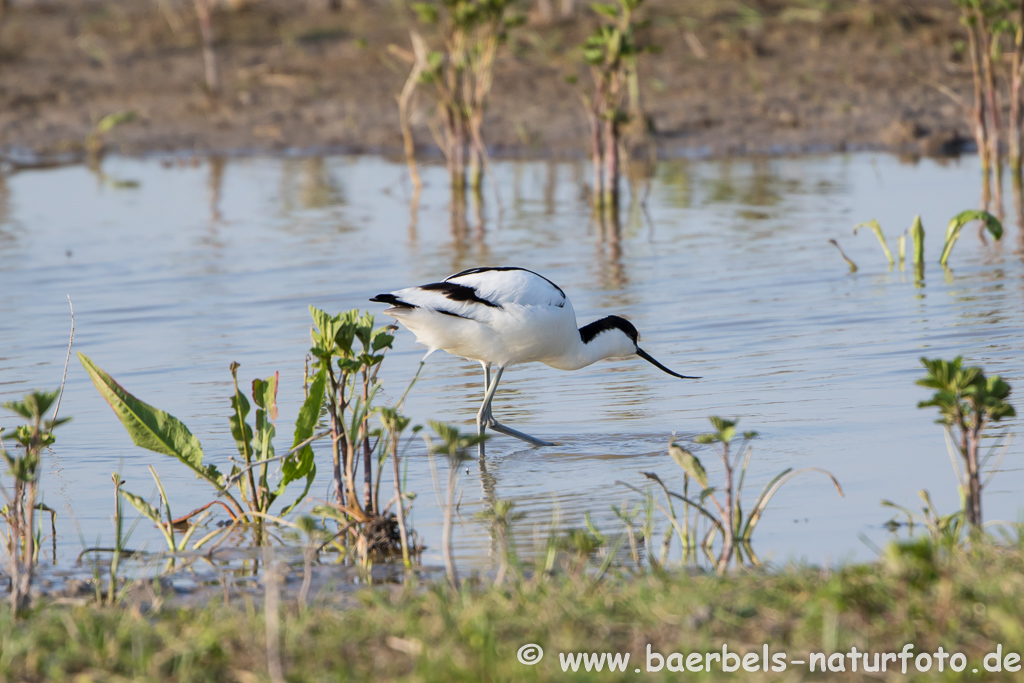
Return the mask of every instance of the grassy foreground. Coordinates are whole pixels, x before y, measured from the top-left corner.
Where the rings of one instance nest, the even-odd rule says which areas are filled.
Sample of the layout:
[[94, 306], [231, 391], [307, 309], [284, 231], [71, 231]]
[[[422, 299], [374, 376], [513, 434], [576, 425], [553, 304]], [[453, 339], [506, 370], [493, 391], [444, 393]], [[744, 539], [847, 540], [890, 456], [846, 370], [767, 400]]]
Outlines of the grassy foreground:
[[[747, 680], [844, 679], [1018, 679], [1012, 653], [1023, 652], [1024, 547], [1006, 548], [989, 543], [949, 556], [937, 554], [928, 544], [895, 545], [879, 562], [832, 571], [795, 567], [775, 572], [739, 572], [720, 577], [702, 574], [608, 576], [599, 582], [565, 576], [529, 579], [503, 586], [465, 584], [459, 593], [439, 585], [363, 589], [345, 608], [321, 603], [301, 611], [293, 601], [282, 601], [280, 620], [281, 663], [286, 681], [394, 680], [451, 681], [561, 680], [567, 677], [609, 680], [678, 680], [682, 677]], [[15, 622], [6, 608], [0, 615], [0, 681], [271, 681], [264, 612], [249, 603], [191, 609], [166, 608], [145, 614], [132, 609], [41, 605], [26, 620]], [[743, 659], [753, 670], [723, 673], [721, 660], [711, 661], [712, 674], [671, 671], [685, 660], [672, 654], [720, 653], [724, 645], [738, 656], [785, 653], [785, 671], [764, 671], [761, 660]], [[631, 653], [625, 672], [586, 672], [586, 661], [578, 662], [579, 673], [564, 672], [558, 653]], [[888, 661], [888, 673], [864, 673], [861, 660], [852, 671], [851, 647], [870, 653], [899, 652], [912, 643], [907, 676], [901, 674], [901, 660]], [[541, 645], [546, 654], [535, 666], [519, 663], [516, 652], [527, 642]], [[985, 670], [984, 661], [1001, 644], [1002, 674]], [[948, 653], [962, 653], [967, 666], [961, 674], [950, 672]], [[825, 653], [814, 674], [793, 660], [809, 660], [812, 652]], [[647, 671], [660, 663], [647, 655], [647, 646], [668, 659], [660, 672]], [[941, 646], [946, 654], [942, 674], [933, 656]], [[823, 660], [834, 668], [821, 674]]]

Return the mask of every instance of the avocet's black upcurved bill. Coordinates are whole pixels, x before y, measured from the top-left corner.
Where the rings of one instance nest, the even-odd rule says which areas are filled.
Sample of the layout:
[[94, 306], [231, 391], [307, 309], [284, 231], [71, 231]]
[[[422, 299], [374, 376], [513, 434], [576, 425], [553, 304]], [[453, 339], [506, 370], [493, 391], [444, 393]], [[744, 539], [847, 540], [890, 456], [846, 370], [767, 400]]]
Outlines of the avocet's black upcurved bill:
[[636, 355], [647, 361], [664, 372], [675, 377], [685, 379], [699, 379], [702, 377], [692, 376], [686, 376], [675, 372], [671, 370], [652, 357], [648, 353], [637, 347]]

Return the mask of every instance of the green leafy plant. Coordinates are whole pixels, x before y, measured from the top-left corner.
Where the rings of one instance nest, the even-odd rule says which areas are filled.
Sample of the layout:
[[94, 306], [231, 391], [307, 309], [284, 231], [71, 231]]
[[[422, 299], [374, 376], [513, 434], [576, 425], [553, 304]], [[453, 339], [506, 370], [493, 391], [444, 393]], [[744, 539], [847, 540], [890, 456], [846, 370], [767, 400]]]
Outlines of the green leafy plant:
[[[672, 492], [656, 473], [642, 473], [663, 488], [669, 508], [659, 507], [676, 530], [685, 548], [692, 547], [696, 532], [696, 524], [692, 529], [679, 524], [671, 504], [672, 498], [681, 501], [709, 522], [711, 526], [700, 543], [720, 573], [724, 572], [735, 554], [737, 563], [742, 562], [744, 552], [756, 563], [751, 544], [753, 533], [767, 506], [782, 485], [794, 477], [805, 472], [816, 471], [827, 476], [842, 497], [843, 492], [839, 483], [830, 472], [816, 467], [786, 468], [766, 484], [750, 511], [745, 514], [741, 502], [742, 490], [752, 451], [751, 440], [757, 436], [756, 432], [750, 431], [737, 435], [736, 426], [739, 419], [729, 420], [712, 415], [710, 419], [714, 431], [696, 436], [695, 443], [714, 446], [723, 467], [724, 481], [721, 487], [711, 487], [705, 467], [696, 455], [671, 440], [668, 447], [669, 456], [685, 471], [684, 486], [691, 480], [697, 484], [699, 492], [695, 498], [685, 489], [683, 494]], [[712, 555], [711, 548], [718, 534], [722, 534], [722, 542], [717, 559]]]
[[[334, 497], [329, 504], [315, 507], [314, 513], [338, 522], [341, 531], [323, 544], [346, 549], [335, 542], [338, 536], [356, 540], [364, 564], [374, 550], [401, 551], [407, 567], [415, 544], [406, 525], [406, 509], [413, 496], [402, 491], [399, 469], [399, 442], [410, 421], [398, 412], [412, 382], [396, 407], [381, 410], [381, 429], [372, 428], [373, 401], [380, 387], [376, 376], [385, 352], [393, 342], [392, 327], [374, 328], [372, 316], [355, 310], [332, 316], [311, 306], [312, 370], [307, 369], [307, 395], [296, 419], [292, 447], [280, 456], [275, 451], [278, 374], [252, 381], [251, 401], [239, 387], [236, 362], [231, 365], [233, 388], [229, 425], [239, 456], [228, 475], [206, 462], [199, 440], [180, 421], [133, 396], [83, 354], [78, 357], [136, 444], [176, 458], [209, 484], [227, 501], [216, 500], [176, 519], [171, 513], [170, 502], [156, 472], [151, 471], [160, 494], [156, 505], [126, 490], [119, 493], [161, 530], [171, 552], [185, 548], [194, 529], [188, 521], [213, 505], [222, 505], [234, 520], [229, 529], [240, 523], [254, 523], [262, 539], [263, 521], [269, 518], [278, 524], [292, 525], [281, 518], [305, 498], [317, 473], [311, 442], [328, 435], [332, 440]], [[380, 487], [383, 469], [389, 456], [395, 461], [395, 515], [387, 514], [392, 502], [380, 509]], [[274, 516], [270, 510], [291, 483], [305, 479], [303, 494]], [[323, 407], [330, 423], [329, 430], [314, 434]], [[270, 464], [280, 462], [278, 482], [271, 483]], [[192, 547], [199, 548], [222, 530], [215, 531], [197, 540]], [[175, 529], [189, 529], [183, 539], [176, 540]], [[362, 486], [356, 485], [360, 465], [363, 469]]]
[[[970, 61], [973, 84], [973, 101], [969, 101], [948, 87], [942, 90], [963, 107], [977, 146], [982, 168], [982, 205], [987, 208], [993, 203], [1001, 212], [1002, 196], [1003, 149], [1006, 148], [1015, 185], [1020, 188], [1022, 127], [1024, 112], [1021, 101], [1024, 90], [1024, 7], [1012, 0], [954, 0], [961, 12], [961, 22], [967, 30], [967, 50]], [[1009, 118], [1004, 120], [999, 89], [1001, 82], [1005, 85], [1005, 96], [1009, 104]]]
[[[2, 489], [7, 501], [3, 514], [8, 527], [7, 550], [10, 561], [11, 581], [10, 600], [15, 613], [23, 613], [29, 606], [31, 584], [38, 555], [38, 539], [34, 514], [39, 508], [39, 479], [42, 450], [54, 444], [53, 430], [71, 419], [56, 417], [60, 391], [52, 392], [36, 391], [25, 395], [21, 401], [6, 401], [2, 407], [24, 418], [26, 423], [0, 435], [0, 454], [7, 463], [13, 482], [12, 492]], [[3, 439], [11, 439], [19, 445], [14, 452], [8, 451]], [[54, 406], [54, 414], [48, 421], [44, 415]]]
[[1016, 415], [1014, 407], [1006, 401], [1011, 391], [1010, 385], [998, 376], [986, 377], [982, 368], [976, 366], [964, 367], [960, 356], [950, 360], [920, 358], [928, 374], [916, 384], [936, 391], [932, 397], [918, 404], [919, 408], [936, 407], [941, 415], [937, 423], [943, 425], [960, 458], [960, 465], [951, 457], [958, 479], [961, 498], [968, 523], [975, 527], [982, 525], [982, 466], [994, 453], [994, 447], [984, 458], [980, 454], [981, 441], [985, 431], [991, 424]]
[[[267, 480], [267, 465], [275, 457], [271, 441], [274, 435], [273, 420], [277, 417], [276, 397], [277, 375], [253, 382], [253, 399], [257, 406], [255, 433], [246, 421], [250, 405], [237, 386], [237, 363], [231, 366], [236, 388], [231, 400], [234, 412], [230, 419], [230, 428], [244, 462], [233, 467], [231, 475], [226, 477], [215, 465], [204, 463], [204, 453], [199, 441], [183, 423], [173, 416], [137, 398], [126, 390], [83, 353], [77, 354], [100, 394], [106, 399], [136, 445], [175, 458], [214, 488], [218, 496], [226, 497], [233, 518], [257, 520], [264, 518], [277, 498], [289, 484], [303, 477], [307, 477], [307, 489], [315, 473], [312, 461], [312, 452], [301, 449], [293, 459], [282, 464], [280, 483], [272, 490]], [[311, 437], [323, 395], [311, 393], [304, 403], [296, 423], [294, 439], [296, 445], [305, 443]], [[148, 518], [161, 517], [140, 505], [141, 497], [133, 495], [127, 499]], [[260, 471], [258, 479], [252, 473], [257, 466]]]
[[[410, 54], [393, 48], [392, 53], [402, 56], [412, 65], [415, 82], [411, 77], [399, 101], [400, 108], [406, 109], [411, 92], [409, 83], [417, 82], [433, 85], [436, 97], [438, 124], [435, 129], [435, 139], [447, 161], [453, 197], [463, 197], [466, 186], [467, 159], [469, 174], [469, 187], [478, 193], [482, 186], [485, 167], [488, 161], [482, 130], [485, 109], [493, 84], [493, 67], [500, 46], [505, 42], [508, 30], [521, 23], [523, 18], [511, 10], [515, 0], [432, 0], [428, 2], [413, 2], [411, 7], [420, 22], [438, 26], [442, 45], [441, 50], [427, 51], [417, 32], [412, 33], [414, 52]], [[410, 134], [405, 133], [408, 151]]]
[[637, 25], [634, 14], [644, 0], [618, 0], [613, 3], [592, 3], [591, 8], [598, 16], [601, 23], [584, 41], [581, 47], [583, 60], [590, 70], [593, 91], [581, 93], [591, 130], [591, 154], [593, 166], [593, 199], [595, 206], [609, 212], [616, 211], [619, 204], [620, 157], [619, 152], [622, 127], [631, 117], [626, 104], [631, 87], [634, 91], [634, 103], [639, 98], [636, 82], [637, 60], [644, 49], [636, 40], [635, 32]]
[[[356, 309], [332, 316], [312, 306], [310, 310], [315, 325], [311, 330], [314, 384], [324, 383], [332, 442], [334, 489], [335, 501], [338, 507], [360, 521], [372, 516], [377, 506], [373, 496], [373, 462], [371, 440], [374, 436], [370, 424], [373, 400], [380, 387], [376, 375], [385, 352], [393, 343], [392, 326], [374, 328], [374, 317], [368, 313], [361, 316]], [[356, 476], [361, 462], [364, 470], [362, 497], [357, 490]]]
[[[926, 529], [933, 545], [948, 551], [959, 547], [962, 539], [965, 528], [966, 515], [963, 507], [955, 512], [947, 515], [938, 514], [927, 490], [921, 490], [918, 494], [924, 504], [919, 513], [888, 500], [882, 500], [882, 506], [894, 508], [906, 518], [906, 522], [902, 523], [912, 535], [915, 525], [921, 525]], [[898, 529], [901, 524], [895, 517], [887, 523], [891, 530]]]
[[[333, 500], [314, 509], [315, 513], [337, 522], [346, 544], [354, 541], [362, 565], [367, 567], [372, 556], [387, 556], [400, 550], [407, 565], [416, 547], [406, 526], [406, 504], [414, 497], [401, 489], [399, 441], [411, 422], [399, 412], [419, 374], [418, 370], [397, 403], [390, 408], [376, 408], [374, 402], [381, 386], [377, 376], [384, 355], [393, 343], [395, 326], [374, 327], [374, 316], [354, 310], [332, 316], [314, 307], [309, 307], [315, 324], [311, 330], [313, 384], [321, 383], [330, 426], [328, 433], [332, 439]], [[380, 490], [384, 467], [389, 456], [393, 459], [396, 489], [394, 514], [389, 513], [391, 503], [381, 507]], [[380, 428], [374, 428], [370, 419], [376, 411], [380, 416]], [[362, 470], [362, 487], [357, 484], [360, 466]], [[422, 428], [414, 426], [413, 435]]]

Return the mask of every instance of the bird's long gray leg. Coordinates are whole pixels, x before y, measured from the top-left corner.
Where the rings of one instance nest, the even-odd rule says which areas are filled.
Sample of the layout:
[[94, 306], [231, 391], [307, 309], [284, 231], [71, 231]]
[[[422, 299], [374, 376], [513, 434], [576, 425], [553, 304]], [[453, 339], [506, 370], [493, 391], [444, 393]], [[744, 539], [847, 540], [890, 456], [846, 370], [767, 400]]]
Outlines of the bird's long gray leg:
[[[491, 374], [491, 364], [484, 361], [480, 361], [484, 370], [485, 378], [485, 398], [478, 413], [477, 418], [478, 435], [482, 437], [485, 435], [485, 430], [489, 417], [490, 419], [489, 406], [487, 398], [490, 392]], [[478, 454], [481, 458], [485, 456], [485, 448], [484, 443], [482, 439], [478, 446]]]
[[522, 440], [534, 446], [553, 446], [554, 444], [528, 435], [498, 423], [494, 418], [491, 411], [491, 403], [504, 369], [502, 366], [498, 366], [495, 371], [493, 379], [485, 398], [484, 404], [481, 408], [481, 414], [483, 414], [486, 422], [486, 426], [497, 432]]

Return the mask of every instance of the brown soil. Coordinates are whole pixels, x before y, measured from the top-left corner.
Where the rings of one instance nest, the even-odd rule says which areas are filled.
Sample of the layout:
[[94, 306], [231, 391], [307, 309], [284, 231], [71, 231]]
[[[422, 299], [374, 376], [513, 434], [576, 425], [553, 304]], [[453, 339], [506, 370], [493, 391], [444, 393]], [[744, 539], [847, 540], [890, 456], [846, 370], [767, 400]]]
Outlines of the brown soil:
[[[396, 11], [397, 1], [351, 0], [332, 12], [324, 1], [250, 0], [241, 10], [218, 4], [213, 17], [222, 93], [214, 98], [206, 93], [198, 27], [189, 0], [16, 0], [3, 17], [0, 36], [0, 153], [12, 160], [82, 156], [88, 134], [102, 117], [115, 112], [134, 111], [135, 120], [117, 127], [103, 138], [106, 150], [135, 154], [157, 151], [255, 152], [287, 149], [395, 153], [401, 150], [396, 97], [407, 75], [407, 66], [388, 51], [390, 43], [407, 49], [412, 18]], [[963, 110], [939, 86], [970, 96], [970, 72], [953, 47], [963, 37], [952, 2], [935, 0], [871, 0], [824, 2], [770, 0], [648, 0], [642, 40], [661, 47], [658, 54], [644, 55], [641, 70], [643, 99], [662, 155], [727, 155], [875, 148], [930, 154], [956, 151], [969, 136]], [[573, 17], [541, 24], [536, 17], [512, 32], [498, 62], [485, 128], [486, 139], [496, 154], [575, 156], [587, 152], [587, 126], [577, 89], [565, 77], [588, 78], [573, 47], [593, 26], [592, 12], [580, 10]], [[429, 154], [435, 149], [427, 124], [433, 104], [428, 87], [422, 86], [415, 120], [418, 145]]]

